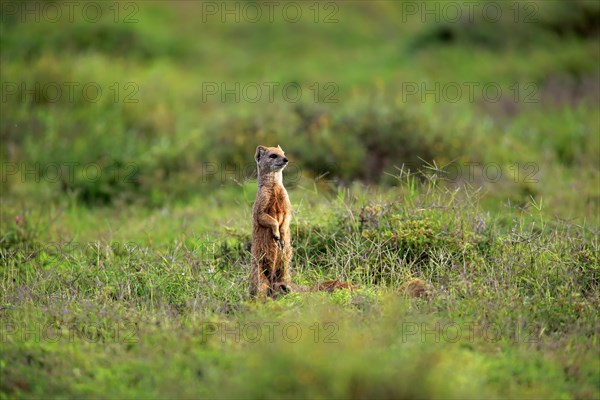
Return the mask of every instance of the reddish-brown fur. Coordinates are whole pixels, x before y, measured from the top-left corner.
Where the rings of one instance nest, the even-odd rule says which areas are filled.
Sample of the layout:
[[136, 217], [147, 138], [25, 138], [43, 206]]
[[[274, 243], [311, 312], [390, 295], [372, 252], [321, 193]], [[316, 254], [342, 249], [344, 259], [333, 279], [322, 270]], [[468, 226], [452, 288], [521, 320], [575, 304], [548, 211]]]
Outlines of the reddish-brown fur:
[[258, 190], [256, 200], [253, 207], [253, 232], [251, 249], [252, 253], [252, 264], [250, 286], [250, 292], [253, 297], [263, 298], [267, 296], [274, 297], [279, 293], [289, 291], [290, 276], [289, 265], [292, 255], [290, 231], [289, 227], [292, 211], [290, 202], [282, 180], [282, 171], [288, 162], [283, 151], [279, 146], [275, 147], [258, 146], [255, 154], [258, 170]]
[[[282, 181], [282, 171], [289, 162], [280, 146], [272, 147], [258, 146], [255, 155], [258, 171], [258, 190], [256, 200], [253, 207], [253, 231], [251, 248], [252, 256], [252, 264], [250, 278], [250, 292], [251, 296], [260, 298], [275, 297], [279, 294], [294, 291], [326, 291], [331, 292], [337, 289], [356, 290], [356, 286], [346, 282], [335, 280], [322, 282], [310, 287], [293, 284], [290, 279], [290, 262], [292, 255], [290, 228], [290, 223], [292, 212], [291, 204], [286, 190]], [[421, 279], [415, 279], [402, 286], [401, 291], [413, 297], [423, 297], [428, 295], [429, 287]]]

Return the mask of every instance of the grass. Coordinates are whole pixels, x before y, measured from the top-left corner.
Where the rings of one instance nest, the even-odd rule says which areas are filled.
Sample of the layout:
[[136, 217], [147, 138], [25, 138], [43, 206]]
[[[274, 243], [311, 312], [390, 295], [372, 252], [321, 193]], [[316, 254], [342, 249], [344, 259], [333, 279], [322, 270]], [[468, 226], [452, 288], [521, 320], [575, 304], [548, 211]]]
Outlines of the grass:
[[[516, 3], [537, 9], [537, 23], [513, 23], [510, 7], [497, 25], [478, 18], [471, 24], [407, 17], [400, 2], [339, 2], [338, 23], [313, 23], [310, 3], [302, 3], [305, 18], [292, 26], [279, 16], [273, 21], [225, 23], [207, 17], [199, 3], [137, 2], [136, 23], [115, 22], [106, 2], [101, 21], [23, 21], [7, 12], [1, 20], [0, 78], [3, 88], [0, 127], [0, 399], [84, 397], [89, 398], [596, 398], [600, 397], [598, 310], [600, 303], [598, 132], [598, 44], [595, 1]], [[280, 143], [293, 162], [283, 174], [293, 206], [293, 281], [304, 285], [337, 278], [354, 283], [359, 290], [329, 293], [295, 293], [259, 304], [249, 300], [251, 208], [257, 188], [252, 157], [256, 145]], [[246, 85], [253, 82], [295, 83], [304, 96], [294, 104], [275, 91], [273, 101], [207, 97], [206, 84]], [[439, 87], [469, 82], [498, 85], [503, 95], [494, 102], [479, 90], [454, 102]], [[48, 87], [67, 82], [96, 83], [104, 93], [96, 102], [82, 91], [55, 99]], [[427, 282], [428, 296], [412, 298], [403, 289], [414, 278]]]
[[[545, 218], [533, 203], [529, 210], [509, 209], [496, 218], [479, 207], [476, 193], [454, 192], [416, 184], [384, 192], [376, 202], [376, 195], [343, 191], [335, 199], [318, 201], [331, 212], [324, 219], [305, 213], [300, 205], [295, 225], [294, 280], [304, 283], [343, 278], [360, 286], [359, 291], [329, 294], [296, 294], [262, 305], [247, 301], [249, 218], [224, 227], [219, 239], [207, 240], [182, 227], [184, 220], [205, 218], [196, 206], [174, 209], [165, 216], [161, 209], [149, 214], [127, 215], [127, 220], [144, 220], [145, 228], [133, 227], [138, 233], [155, 225], [161, 228], [130, 243], [120, 240], [136, 236], [115, 233], [97, 241], [85, 241], [86, 233], [69, 245], [40, 240], [27, 222], [4, 235], [14, 241], [3, 249], [3, 344], [3, 391], [9, 396], [52, 395], [128, 397], [149, 396], [350, 397], [374, 396], [391, 397], [477, 397], [481, 396], [588, 397], [597, 394], [596, 319], [599, 267], [597, 234], [589, 228]], [[401, 285], [418, 276], [434, 287], [430, 299], [407, 299], [401, 295]], [[249, 211], [237, 209], [231, 221]], [[277, 372], [284, 368], [289, 372], [284, 378]], [[75, 218], [81, 210], [66, 211]]]

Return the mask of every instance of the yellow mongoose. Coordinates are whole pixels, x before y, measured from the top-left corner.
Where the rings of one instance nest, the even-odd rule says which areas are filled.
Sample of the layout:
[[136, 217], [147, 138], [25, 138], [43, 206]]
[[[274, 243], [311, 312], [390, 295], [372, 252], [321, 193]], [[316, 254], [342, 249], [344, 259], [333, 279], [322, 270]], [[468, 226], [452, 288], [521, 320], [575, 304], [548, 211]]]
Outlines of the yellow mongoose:
[[286, 189], [283, 185], [282, 174], [283, 169], [287, 166], [288, 160], [280, 146], [274, 147], [266, 147], [261, 145], [256, 148], [255, 158], [258, 170], [258, 190], [256, 200], [253, 207], [253, 231], [251, 248], [252, 256], [252, 263], [250, 285], [250, 295], [256, 297], [263, 298], [267, 295], [274, 298], [280, 293], [285, 293], [289, 291], [290, 278], [289, 265], [292, 254], [290, 239], [290, 224], [292, 209]]
[[[291, 283], [289, 266], [292, 255], [290, 225], [292, 210], [288, 195], [283, 183], [283, 169], [288, 165], [288, 159], [280, 146], [274, 147], [267, 147], [259, 145], [256, 150], [255, 156], [258, 172], [258, 190], [255, 202], [253, 206], [253, 231], [251, 247], [252, 263], [250, 278], [250, 293], [252, 297], [264, 298], [268, 296], [274, 298], [278, 295], [292, 291], [296, 292], [323, 291], [331, 292], [338, 289], [355, 290], [359, 287], [349, 283], [335, 280], [318, 283], [309, 287]], [[428, 295], [429, 287], [420, 279], [414, 279], [402, 286], [401, 290], [412, 297], [422, 297]]]

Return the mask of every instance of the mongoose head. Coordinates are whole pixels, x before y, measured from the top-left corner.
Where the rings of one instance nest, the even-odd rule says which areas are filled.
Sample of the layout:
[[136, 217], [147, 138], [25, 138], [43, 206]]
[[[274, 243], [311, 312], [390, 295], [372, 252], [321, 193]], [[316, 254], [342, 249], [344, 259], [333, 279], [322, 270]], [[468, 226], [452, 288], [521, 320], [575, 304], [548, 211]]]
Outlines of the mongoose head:
[[273, 172], [283, 170], [287, 165], [289, 161], [284, 152], [279, 145], [276, 147], [267, 147], [259, 145], [256, 150], [255, 157], [258, 167], [259, 171], [268, 172]]

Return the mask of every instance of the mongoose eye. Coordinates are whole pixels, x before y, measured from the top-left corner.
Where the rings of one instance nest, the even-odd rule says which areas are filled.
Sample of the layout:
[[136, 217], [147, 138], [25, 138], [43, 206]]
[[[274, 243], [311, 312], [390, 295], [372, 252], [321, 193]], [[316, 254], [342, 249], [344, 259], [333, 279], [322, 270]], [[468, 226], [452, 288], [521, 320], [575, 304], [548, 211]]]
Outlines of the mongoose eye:
[[277, 155], [275, 154], [271, 154], [269, 157], [273, 159], [277, 158]]

